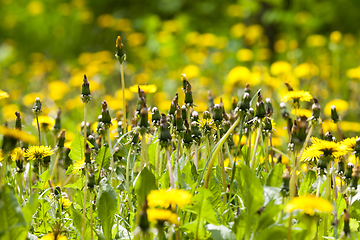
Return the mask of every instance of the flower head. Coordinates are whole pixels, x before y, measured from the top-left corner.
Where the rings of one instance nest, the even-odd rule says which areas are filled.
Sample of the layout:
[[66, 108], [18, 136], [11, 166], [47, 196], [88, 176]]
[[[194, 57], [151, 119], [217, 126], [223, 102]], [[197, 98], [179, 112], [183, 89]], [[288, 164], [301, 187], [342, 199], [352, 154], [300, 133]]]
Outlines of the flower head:
[[286, 206], [285, 209], [288, 212], [292, 212], [296, 210], [299, 210], [304, 212], [312, 216], [315, 214], [315, 211], [322, 212], [330, 212], [334, 209], [333, 208], [332, 204], [328, 201], [324, 199], [317, 197], [314, 195], [304, 195], [306, 196], [301, 196], [293, 198]]
[[8, 93], [1, 90], [0, 91], [0, 99], [8, 98], [9, 96], [9, 94]]
[[32, 146], [25, 152], [24, 156], [28, 158], [29, 162], [31, 160], [37, 160], [35, 161], [43, 160], [45, 157], [50, 156], [55, 153], [53, 152], [55, 151], [51, 150], [51, 147], [47, 146]]
[[181, 209], [184, 205], [190, 204], [192, 196], [188, 191], [176, 189], [161, 189], [159, 190], [155, 190], [151, 191], [147, 197], [149, 207], [155, 207], [159, 206], [164, 208], [168, 208], [171, 204], [173, 207], [176, 203]]
[[11, 129], [6, 127], [0, 126], [0, 134], [1, 134], [5, 136], [14, 138], [14, 139], [28, 143], [30, 143], [35, 144], [37, 141], [36, 137], [25, 132], [21, 130], [15, 129]]
[[23, 160], [24, 150], [19, 147], [17, 148], [16, 148], [12, 151], [11, 156], [12, 161], [21, 161]]
[[63, 235], [59, 234], [56, 234], [56, 237], [54, 233], [48, 233], [48, 234], [44, 236], [39, 240], [67, 240], [67, 237]]
[[281, 101], [284, 102], [294, 101], [293, 102], [293, 107], [295, 108], [299, 108], [300, 106], [300, 101], [305, 101], [310, 102], [313, 98], [309, 92], [301, 90], [302, 91], [290, 91], [283, 96], [282, 97]]
[[[38, 116], [38, 119], [41, 130], [46, 132], [50, 130], [54, 125], [55, 124], [55, 120], [52, 118], [48, 116]], [[37, 122], [36, 117], [33, 121], [32, 125], [36, 127], [37, 127]]]
[[150, 221], [157, 221], [162, 222], [167, 221], [173, 224], [177, 224], [179, 223], [177, 214], [170, 211], [171, 210], [159, 209], [147, 209], [147, 214], [149, 222]]
[[157, 89], [156, 85], [152, 84], [150, 85], [134, 85], [130, 87], [129, 88], [131, 92], [138, 93], [138, 88], [142, 89], [143, 90], [145, 94], [150, 93], [154, 93], [158, 90]]
[[304, 161], [311, 161], [320, 157], [320, 155], [330, 156], [334, 158], [340, 157], [342, 155], [346, 154], [346, 150], [343, 145], [340, 144], [332, 141], [328, 141], [319, 139], [314, 137], [313, 136], [311, 140], [313, 144], [307, 148], [305, 150], [302, 156], [301, 160]]
[[353, 152], [355, 149], [356, 141], [359, 137], [357, 136], [355, 137], [343, 139], [340, 143], [346, 151], [351, 152]]
[[0, 152], [0, 162], [4, 160], [3, 153], [1, 149]]
[[62, 197], [59, 199], [59, 204], [61, 204], [63, 208], [69, 208], [71, 205], [72, 204], [70, 200], [66, 198]]
[[82, 158], [84, 159], [75, 162], [73, 166], [73, 169], [72, 174], [76, 174], [77, 173], [83, 169], [85, 164], [85, 158]]

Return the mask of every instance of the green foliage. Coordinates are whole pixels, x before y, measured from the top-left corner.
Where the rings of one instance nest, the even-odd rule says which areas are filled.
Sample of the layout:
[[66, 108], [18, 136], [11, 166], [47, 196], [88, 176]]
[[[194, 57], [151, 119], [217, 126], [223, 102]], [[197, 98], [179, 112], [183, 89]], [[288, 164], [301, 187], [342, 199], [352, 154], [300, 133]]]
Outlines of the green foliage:
[[96, 163], [103, 168], [107, 169], [110, 165], [110, 160], [111, 156], [109, 147], [107, 146], [102, 146], [99, 151], [95, 159]]
[[298, 193], [300, 196], [303, 195], [307, 194], [312, 193], [312, 189], [311, 187], [314, 183], [317, 177], [316, 178], [316, 173], [313, 171], [308, 171], [301, 185]]
[[[71, 150], [69, 154], [69, 156], [73, 161], [77, 161], [85, 159], [84, 158], [84, 137], [78, 131], [74, 139], [71, 144]], [[87, 143], [88, 143], [90, 148], [94, 147], [93, 146], [88, 140]]]
[[140, 206], [146, 198], [152, 189], [153, 190], [157, 188], [156, 179], [152, 172], [147, 168], [144, 168], [138, 175], [134, 181], [134, 186], [135, 192], [137, 195], [137, 199], [139, 207]]

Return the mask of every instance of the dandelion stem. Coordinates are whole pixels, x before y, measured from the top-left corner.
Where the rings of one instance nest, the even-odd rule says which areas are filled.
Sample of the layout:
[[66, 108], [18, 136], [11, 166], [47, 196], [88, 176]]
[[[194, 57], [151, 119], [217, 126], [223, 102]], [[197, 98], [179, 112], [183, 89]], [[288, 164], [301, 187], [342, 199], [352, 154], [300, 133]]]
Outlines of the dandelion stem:
[[86, 200], [87, 196], [88, 180], [88, 167], [86, 163], [85, 167], [84, 172], [85, 170], [85, 184], [83, 192], [84, 192], [84, 197], [83, 208], [82, 225], [82, 238], [85, 239], [85, 233], [86, 213]]
[[86, 145], [87, 139], [87, 126], [86, 122], [87, 118], [87, 114], [86, 101], [84, 104], [84, 150]]
[[198, 168], [198, 145], [196, 142], [194, 145], [195, 152], [194, 155], [195, 153], [194, 160], [194, 164], [197, 170]]
[[132, 146], [130, 146], [130, 147], [127, 158], [126, 171], [126, 184], [128, 196], [128, 200], [131, 213], [132, 211], [133, 213], [133, 208], [132, 204], [130, 188], [130, 173], [129, 169], [130, 165], [130, 158], [132, 150]]
[[[93, 204], [90, 204], [90, 226], [91, 236], [91, 240], [93, 240]], [[89, 197], [91, 202], [92, 196], [92, 191], [90, 191], [90, 195]]]
[[39, 145], [40, 147], [41, 145], [41, 135], [39, 123], [38, 116], [36, 113], [37, 126], [38, 130]]
[[124, 135], [127, 131], [126, 112], [125, 93], [125, 89], [124, 74], [123, 65], [120, 61], [120, 70], [121, 76], [122, 92], [123, 109], [123, 133]]
[[[114, 158], [112, 154], [111, 159], [111, 167], [109, 179], [111, 184], [112, 184], [112, 176], [115, 169], [113, 168], [115, 168], [114, 165]], [[110, 152], [112, 148], [112, 147], [110, 135], [110, 131], [111, 130], [107, 129], [108, 135], [108, 144], [109, 142]]]
[[166, 152], [167, 162], [169, 175], [171, 188], [174, 189], [176, 188], [174, 182], [173, 172], [172, 167], [170, 156], [169, 149], [166, 149]]
[[[219, 155], [220, 162], [222, 170], [222, 177], [223, 191], [225, 194], [223, 196], [223, 213], [225, 210], [225, 208], [227, 200], [226, 189], [227, 191], [226, 178], [225, 180], [226, 176], [224, 162], [222, 151], [222, 148], [220, 148]], [[217, 129], [218, 143], [220, 142], [220, 125]], [[225, 141], [226, 143], [226, 140]]]
[[256, 151], [259, 143], [260, 135], [261, 137], [262, 125], [262, 120], [260, 120], [260, 125], [259, 123], [258, 131], [256, 139], [254, 148], [252, 158], [250, 164], [251, 165], [251, 169], [254, 171], [256, 167], [255, 164]]

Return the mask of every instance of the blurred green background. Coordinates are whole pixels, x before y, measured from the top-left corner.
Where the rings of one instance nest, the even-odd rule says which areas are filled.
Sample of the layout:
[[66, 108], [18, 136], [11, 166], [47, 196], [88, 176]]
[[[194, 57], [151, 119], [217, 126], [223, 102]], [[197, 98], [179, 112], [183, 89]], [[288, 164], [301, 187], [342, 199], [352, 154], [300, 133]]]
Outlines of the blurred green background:
[[[329, 102], [334, 99], [341, 99], [347, 102], [337, 102], [344, 121], [342, 128], [354, 129], [349, 121], [355, 121], [360, 117], [358, 106], [358, 82], [360, 75], [359, 33], [358, 29], [360, 1], [347, 0], [335, 1], [293, 0], [192, 1], [188, 0], [128, 1], [106, 1], [84, 0], [62, 1], [38, 0], [31, 1], [17, 0], [0, 0], [0, 89], [9, 93], [9, 98], [0, 100], [0, 123], [14, 121], [16, 109], [24, 114], [25, 125], [30, 125], [33, 119], [31, 108], [36, 97], [41, 97], [43, 104], [43, 114], [55, 118], [58, 107], [62, 108], [63, 122], [69, 131], [75, 132], [82, 120], [83, 105], [80, 99], [80, 91], [84, 73], [89, 77], [92, 94], [90, 118], [93, 123], [101, 112], [101, 100], [107, 99], [113, 118], [122, 107], [119, 64], [115, 58], [115, 39], [120, 34], [128, 58], [125, 64], [125, 84], [127, 88], [136, 84], [156, 84], [157, 91], [147, 96], [148, 106], [157, 106], [162, 112], [166, 112], [176, 92], [180, 92], [180, 102], [184, 102], [181, 90], [181, 74], [185, 72], [192, 85], [197, 112], [203, 112], [207, 107], [207, 91], [211, 90], [217, 104], [221, 97], [228, 111], [231, 107], [231, 97], [241, 95], [245, 83], [250, 83], [254, 94], [256, 89], [261, 88], [264, 98], [271, 98], [277, 110], [282, 93], [287, 92], [284, 82], [288, 82], [296, 89], [308, 90], [319, 99], [325, 112], [322, 116], [324, 120], [329, 120]], [[132, 113], [135, 106], [136, 94], [126, 89], [126, 96]], [[311, 103], [302, 107], [310, 109]]]

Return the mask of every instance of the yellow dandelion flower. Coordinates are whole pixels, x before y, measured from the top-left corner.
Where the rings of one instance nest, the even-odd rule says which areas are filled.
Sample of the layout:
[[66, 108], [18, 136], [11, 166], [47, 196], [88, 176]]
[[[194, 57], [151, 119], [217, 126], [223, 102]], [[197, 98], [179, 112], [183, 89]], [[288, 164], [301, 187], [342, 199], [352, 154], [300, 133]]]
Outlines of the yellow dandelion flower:
[[357, 136], [355, 137], [343, 139], [340, 143], [345, 149], [345, 150], [349, 152], [353, 152], [356, 144], [356, 139], [360, 137]]
[[346, 73], [349, 78], [355, 79], [359, 80], [360, 78], [360, 65], [359, 67], [350, 69], [349, 70], [348, 69]]
[[282, 96], [281, 100], [282, 102], [286, 102], [293, 101], [293, 106], [294, 108], [298, 108], [300, 107], [299, 102], [301, 101], [305, 101], [309, 102], [311, 101], [313, 97], [312, 96], [309, 92], [301, 90], [302, 91], [291, 91], [287, 92], [284, 96]]
[[159, 209], [147, 209], [147, 213], [148, 219], [150, 222], [158, 221], [162, 222], [167, 221], [173, 224], [177, 224], [179, 223], [177, 214], [170, 211], [171, 210]]
[[85, 158], [82, 158], [84, 159], [75, 162], [73, 166], [73, 169], [72, 174], [76, 174], [77, 173], [83, 169], [85, 164]]
[[63, 235], [59, 234], [56, 234], [56, 237], [54, 233], [48, 233], [48, 234], [44, 236], [39, 240], [67, 240], [67, 237]]
[[155, 190], [151, 191], [147, 197], [149, 207], [155, 207], [159, 206], [164, 208], [168, 208], [171, 204], [173, 207], [176, 203], [181, 209], [184, 205], [190, 204], [192, 196], [188, 191], [176, 189], [161, 189], [159, 190]]
[[156, 85], [152, 84], [150, 85], [134, 85], [130, 87], [129, 88], [130, 91], [136, 93], [138, 93], [138, 87], [139, 87], [146, 93], [144, 94], [150, 93], [154, 93], [158, 90], [157, 89]]
[[299, 78], [310, 78], [319, 74], [319, 68], [315, 65], [311, 63], [301, 63], [303, 64], [299, 64], [294, 70], [294, 74]]
[[0, 126], [0, 134], [5, 135], [3, 136], [11, 137], [20, 141], [22, 141], [28, 143], [36, 144], [37, 140], [37, 138], [36, 137], [25, 132], [21, 130], [15, 129], [11, 129], [6, 127]]
[[296, 210], [299, 210], [304, 212], [309, 215], [313, 216], [316, 212], [330, 212], [334, 209], [333, 208], [332, 204], [328, 201], [322, 198], [317, 197], [314, 195], [305, 195], [303, 196], [295, 197], [286, 205], [285, 210], [288, 212], [292, 212]]
[[237, 83], [244, 84], [248, 81], [251, 74], [250, 70], [246, 67], [241, 66], [237, 66], [230, 70], [226, 80], [226, 84], [233, 85]]
[[339, 43], [340, 39], [341, 41], [342, 36], [341, 32], [337, 31], [333, 31], [332, 33], [331, 31], [330, 37], [330, 41], [334, 43]]
[[16, 148], [12, 151], [11, 156], [12, 161], [21, 161], [23, 160], [24, 150], [19, 147]]
[[302, 156], [301, 160], [304, 161], [309, 161], [320, 158], [320, 155], [330, 156], [334, 158], [338, 158], [342, 155], [346, 154], [346, 148], [342, 145], [338, 143], [331, 141], [322, 140], [314, 137], [312, 137], [311, 140], [313, 144], [307, 148], [305, 150]]
[[71, 205], [72, 204], [70, 200], [66, 198], [62, 197], [59, 199], [59, 204], [61, 204], [63, 208], [69, 208]]
[[8, 98], [9, 96], [9, 94], [7, 92], [0, 90], [0, 99]]
[[[48, 116], [38, 116], [39, 123], [40, 127], [41, 130], [46, 132], [50, 130], [54, 125], [55, 124], [55, 120], [52, 118]], [[37, 121], [35, 117], [32, 123], [33, 126], [37, 127]]]
[[1, 149], [0, 152], [0, 162], [4, 160], [3, 153]]
[[278, 62], [274, 62], [270, 67], [270, 73], [274, 76], [278, 76], [286, 73], [290, 73], [292, 71], [292, 67], [290, 63], [283, 61], [276, 61]]
[[51, 150], [51, 147], [47, 146], [32, 146], [25, 152], [24, 157], [27, 157], [29, 161], [34, 160], [41, 160], [48, 156], [50, 156], [55, 153], [53, 152], [55, 151]]
[[338, 114], [339, 113], [341, 116], [349, 107], [349, 103], [347, 101], [339, 99], [336, 99], [331, 101], [326, 104], [324, 109], [324, 113], [326, 116], [330, 116], [331, 114], [331, 106], [335, 105]]

